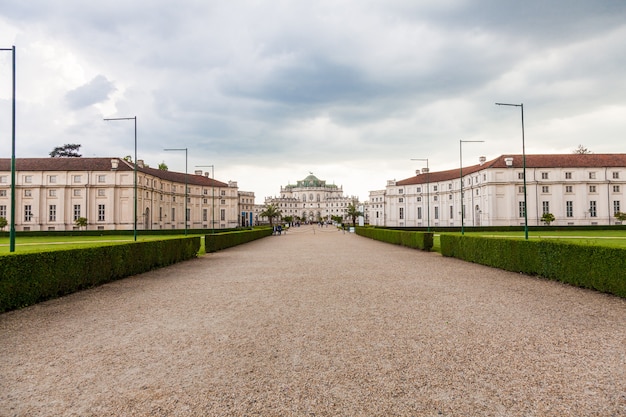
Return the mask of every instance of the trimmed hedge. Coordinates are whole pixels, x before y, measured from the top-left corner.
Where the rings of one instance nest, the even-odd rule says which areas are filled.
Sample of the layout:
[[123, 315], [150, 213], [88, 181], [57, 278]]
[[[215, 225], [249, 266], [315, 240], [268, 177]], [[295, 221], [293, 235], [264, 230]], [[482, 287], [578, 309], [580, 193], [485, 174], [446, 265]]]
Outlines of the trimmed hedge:
[[0, 312], [23, 307], [112, 281], [192, 258], [196, 256], [200, 247], [200, 237], [184, 238], [142, 242], [85, 248], [33, 253], [3, 255], [0, 263]]
[[593, 289], [626, 298], [626, 249], [566, 243], [550, 240], [528, 240], [464, 236], [441, 234], [440, 239], [442, 255], [461, 259], [506, 270], [540, 276], [580, 287]]
[[358, 235], [385, 242], [428, 251], [432, 249], [433, 245], [433, 233], [427, 232], [403, 231], [397, 230], [363, 227], [356, 227], [355, 230], [356, 234]]
[[210, 253], [249, 242], [272, 235], [272, 228], [261, 228], [250, 230], [244, 230], [213, 234], [205, 236], [205, 249], [206, 253]]

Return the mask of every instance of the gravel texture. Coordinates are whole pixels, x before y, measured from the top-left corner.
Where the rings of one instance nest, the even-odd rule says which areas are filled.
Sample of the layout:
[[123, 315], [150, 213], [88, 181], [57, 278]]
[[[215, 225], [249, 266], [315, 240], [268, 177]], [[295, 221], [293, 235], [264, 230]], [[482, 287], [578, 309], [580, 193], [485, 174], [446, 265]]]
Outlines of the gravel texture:
[[586, 416], [626, 416], [626, 300], [616, 297], [379, 242], [329, 228], [305, 226], [274, 236], [0, 316], [0, 416]]

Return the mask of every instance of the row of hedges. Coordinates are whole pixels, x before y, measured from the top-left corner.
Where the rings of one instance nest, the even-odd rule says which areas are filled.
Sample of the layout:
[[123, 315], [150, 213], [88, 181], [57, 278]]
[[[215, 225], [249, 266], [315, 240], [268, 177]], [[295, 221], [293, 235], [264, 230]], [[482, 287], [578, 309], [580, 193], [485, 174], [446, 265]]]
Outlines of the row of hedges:
[[200, 237], [185, 238], [131, 243], [107, 246], [33, 253], [3, 255], [0, 264], [0, 312], [23, 307], [125, 277], [145, 272], [152, 269], [168, 265], [195, 257], [200, 247]]
[[433, 233], [427, 232], [403, 231], [397, 230], [363, 227], [356, 227], [355, 230], [356, 234], [358, 235], [385, 242], [423, 250], [431, 250], [433, 245]]
[[[121, 235], [134, 236], [134, 230], [55, 230], [51, 231], [47, 230], [35, 231], [16, 231], [16, 237], [60, 236], [108, 236], [113, 235], [117, 236]], [[182, 235], [185, 229], [138, 229], [137, 234], [141, 236], [150, 235]], [[187, 235], [204, 235], [209, 233], [222, 232], [237, 230], [242, 230], [237, 228], [230, 228], [228, 229], [187, 229]], [[0, 237], [10, 237], [10, 231], [0, 231]]]
[[617, 248], [583, 245], [547, 240], [528, 240], [463, 236], [442, 234], [440, 240], [442, 255], [461, 259], [506, 270], [540, 276], [581, 287], [593, 289], [626, 298], [626, 250]]
[[213, 234], [205, 236], [205, 252], [210, 253], [245, 243], [272, 235], [272, 228], [266, 227], [268, 228], [259, 228], [251, 230], [244, 230]]

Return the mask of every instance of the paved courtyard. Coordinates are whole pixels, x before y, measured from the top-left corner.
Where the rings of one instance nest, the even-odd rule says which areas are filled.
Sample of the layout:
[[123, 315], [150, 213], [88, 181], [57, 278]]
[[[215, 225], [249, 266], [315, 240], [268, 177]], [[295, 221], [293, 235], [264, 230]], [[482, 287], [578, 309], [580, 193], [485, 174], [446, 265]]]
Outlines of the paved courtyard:
[[334, 229], [305, 226], [271, 237], [0, 316], [0, 416], [604, 416], [626, 416], [626, 300], [616, 297], [379, 242]]

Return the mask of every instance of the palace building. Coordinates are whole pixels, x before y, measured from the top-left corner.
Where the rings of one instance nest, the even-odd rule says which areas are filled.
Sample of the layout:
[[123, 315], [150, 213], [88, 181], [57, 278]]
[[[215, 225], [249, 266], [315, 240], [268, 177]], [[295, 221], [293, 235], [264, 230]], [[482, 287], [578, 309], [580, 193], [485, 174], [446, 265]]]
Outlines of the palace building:
[[266, 205], [272, 204], [276, 205], [281, 212], [283, 217], [290, 216], [304, 222], [313, 222], [326, 221], [330, 220], [332, 216], [340, 216], [345, 218], [348, 205], [352, 203], [358, 203], [358, 197], [352, 196], [344, 196], [342, 187], [332, 184], [327, 184], [325, 180], [321, 180], [311, 173], [310, 175], [294, 184], [281, 186], [280, 196], [270, 197], [266, 198]]
[[[230, 228], [249, 223], [248, 207], [254, 205], [254, 194], [246, 191], [241, 197], [235, 181], [224, 182], [218, 181], [199, 171], [189, 174], [149, 168], [140, 159], [136, 165], [121, 158], [17, 158], [15, 169], [15, 227], [17, 231], [40, 230], [77, 230], [76, 219], [87, 218], [87, 230], [134, 230], [135, 192], [135, 172], [137, 176], [137, 229], [184, 229], [185, 225], [192, 229], [209, 229]], [[10, 219], [11, 195], [11, 168], [9, 159], [0, 159], [0, 217]], [[244, 210], [240, 212], [240, 203], [245, 203]]]
[[626, 154], [557, 154], [553, 155], [526, 155], [525, 161], [526, 183], [526, 197], [524, 197], [524, 163], [522, 155], [502, 155], [490, 161], [481, 156], [479, 164], [465, 167], [456, 169], [437, 172], [417, 171], [415, 176], [398, 181], [389, 180], [385, 189], [369, 192], [368, 219], [371, 225], [396, 227], [461, 226], [462, 222], [466, 226], [515, 226], [524, 225], [526, 216], [530, 227], [544, 224], [541, 219], [544, 213], [552, 213], [556, 220], [551, 223], [558, 226], [576, 225], [611, 225], [620, 223], [615, 217], [616, 213], [626, 211]]

